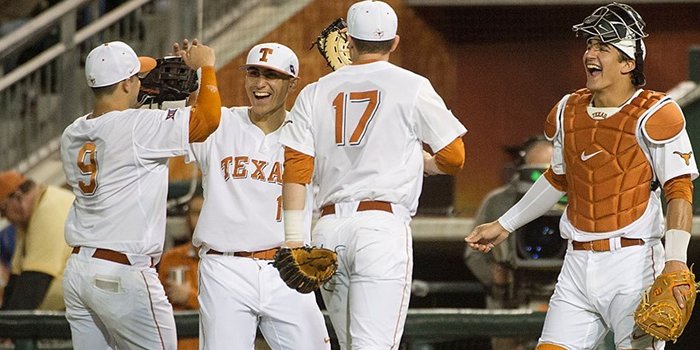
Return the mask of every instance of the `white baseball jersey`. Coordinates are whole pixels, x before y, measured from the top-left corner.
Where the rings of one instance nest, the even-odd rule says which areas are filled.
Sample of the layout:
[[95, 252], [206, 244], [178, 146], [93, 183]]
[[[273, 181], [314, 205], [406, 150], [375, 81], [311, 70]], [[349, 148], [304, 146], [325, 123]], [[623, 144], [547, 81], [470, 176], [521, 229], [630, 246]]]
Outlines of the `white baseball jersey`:
[[316, 202], [319, 207], [333, 203], [369, 200], [385, 201], [403, 206], [413, 215], [416, 211], [422, 184], [423, 161], [422, 152], [422, 142], [427, 143], [435, 153], [465, 133], [466, 129], [447, 108], [428, 80], [416, 74], [384, 61], [346, 66], [305, 87], [298, 96], [290, 118], [292, 122], [283, 127], [280, 142], [286, 146], [315, 158], [315, 175], [320, 187]]
[[189, 147], [189, 108], [166, 110], [135, 110], [113, 111], [94, 119], [87, 119], [88, 115], [81, 117], [64, 130], [61, 145], [61, 157], [68, 184], [72, 187], [76, 198], [67, 218], [65, 233], [68, 245], [108, 249], [129, 254], [150, 255], [157, 263], [162, 253], [165, 234], [166, 202], [168, 187], [168, 158], [186, 154]]
[[[190, 162], [194, 160], [202, 170], [204, 195], [205, 200], [193, 238], [193, 245], [198, 246], [203, 245], [222, 252], [257, 251], [281, 246], [284, 242], [284, 231], [282, 209], [282, 178], [284, 158], [284, 150], [279, 141], [280, 129], [266, 135], [262, 130], [252, 123], [248, 115], [249, 107], [222, 108], [220, 127], [204, 143], [192, 144], [186, 160]], [[307, 205], [304, 228], [304, 240], [308, 243], [311, 221], [311, 205]], [[312, 200], [311, 192], [307, 192], [307, 199]]]

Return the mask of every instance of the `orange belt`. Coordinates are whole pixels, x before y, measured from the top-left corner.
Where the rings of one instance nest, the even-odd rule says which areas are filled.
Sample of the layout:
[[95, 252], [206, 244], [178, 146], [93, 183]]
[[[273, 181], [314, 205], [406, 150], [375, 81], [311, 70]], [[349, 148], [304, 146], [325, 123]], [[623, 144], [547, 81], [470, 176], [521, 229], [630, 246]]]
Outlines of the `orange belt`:
[[[358, 206], [357, 211], [365, 211], [374, 210], [385, 211], [393, 214], [391, 203], [382, 201], [361, 201]], [[330, 214], [335, 214], [335, 204], [331, 204], [323, 207], [321, 212], [321, 216], [332, 215]]]
[[[574, 250], [584, 250], [601, 252], [602, 251], [610, 251], [610, 240], [606, 239], [601, 240], [596, 240], [587, 242], [583, 242], [575, 241], [572, 242]], [[631, 239], [622, 237], [619, 241], [622, 248], [632, 246], [644, 245], [644, 241], [641, 239]]]
[[[232, 254], [233, 256], [250, 258], [262, 260], [273, 260], [279, 248], [272, 248], [270, 249], [251, 252], [243, 251], [239, 252], [235, 252]], [[220, 255], [224, 255], [224, 253], [216, 250], [211, 249], [207, 251], [207, 254]]]
[[[105, 249], [97, 248], [92, 256], [92, 257], [101, 259], [121, 264], [127, 265], [131, 265], [131, 264], [128, 258], [125, 254], [111, 250]], [[82, 247], [74, 247], [72, 251], [73, 254], [78, 254], [81, 248]], [[153, 264], [150, 265], [153, 267]]]

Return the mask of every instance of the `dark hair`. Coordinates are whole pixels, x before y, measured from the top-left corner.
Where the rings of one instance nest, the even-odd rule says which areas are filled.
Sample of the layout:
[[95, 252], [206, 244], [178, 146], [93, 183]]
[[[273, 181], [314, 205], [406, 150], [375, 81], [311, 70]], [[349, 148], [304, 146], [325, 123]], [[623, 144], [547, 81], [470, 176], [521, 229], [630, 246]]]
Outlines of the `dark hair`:
[[361, 54], [366, 54], [373, 53], [384, 54], [389, 53], [393, 45], [394, 39], [387, 40], [383, 41], [370, 41], [358, 39], [353, 37], [354, 46], [357, 52]]
[[111, 85], [110, 85], [102, 87], [95, 87], [91, 88], [94, 95], [97, 98], [104, 96], [113, 94], [117, 89], [119, 82], [116, 83]]
[[[645, 86], [646, 80], [645, 76], [643, 72], [643, 58], [642, 54], [636, 54], [637, 58], [631, 58], [626, 54], [619, 49], [615, 48], [618, 53], [618, 62], [631, 61], [635, 61], [635, 68], [630, 72], [632, 84], [637, 87]], [[642, 50], [638, 43], [638, 47], [637, 50]], [[639, 40], [636, 41], [639, 42]]]

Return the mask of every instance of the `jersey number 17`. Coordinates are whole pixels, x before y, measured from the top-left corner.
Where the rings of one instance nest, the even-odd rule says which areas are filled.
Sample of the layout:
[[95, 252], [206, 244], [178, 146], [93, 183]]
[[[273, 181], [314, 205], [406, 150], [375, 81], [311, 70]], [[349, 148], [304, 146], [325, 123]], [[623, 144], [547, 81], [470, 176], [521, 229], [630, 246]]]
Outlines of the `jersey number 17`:
[[348, 103], [367, 103], [364, 111], [348, 142], [352, 146], [359, 145], [362, 141], [368, 126], [376, 113], [380, 104], [380, 92], [376, 90], [361, 92], [352, 92], [348, 93], [342, 92], [337, 95], [333, 102], [333, 107], [335, 111], [335, 141], [338, 146], [346, 146], [346, 138], [345, 131], [347, 116], [346, 107]]

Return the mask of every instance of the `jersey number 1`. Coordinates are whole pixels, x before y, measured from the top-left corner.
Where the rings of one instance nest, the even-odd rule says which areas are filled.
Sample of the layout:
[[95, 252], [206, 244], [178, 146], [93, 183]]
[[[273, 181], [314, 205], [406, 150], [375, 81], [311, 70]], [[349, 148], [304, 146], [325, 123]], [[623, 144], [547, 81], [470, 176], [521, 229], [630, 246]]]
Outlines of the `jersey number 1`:
[[333, 107], [335, 111], [336, 124], [335, 129], [335, 141], [338, 146], [344, 146], [346, 143], [345, 137], [346, 113], [346, 106], [348, 102], [353, 103], [362, 103], [367, 102], [367, 105], [358, 123], [349, 140], [349, 144], [354, 146], [360, 144], [366, 132], [367, 127], [374, 116], [380, 104], [380, 92], [377, 90], [362, 92], [352, 92], [348, 93], [342, 92], [337, 95], [333, 102]]
[[89, 196], [94, 194], [97, 188], [97, 178], [98, 166], [96, 158], [96, 144], [87, 141], [80, 150], [78, 157], [77, 164], [83, 176], [90, 176], [90, 182], [86, 183], [81, 180], [77, 181], [81, 190], [84, 194]]

